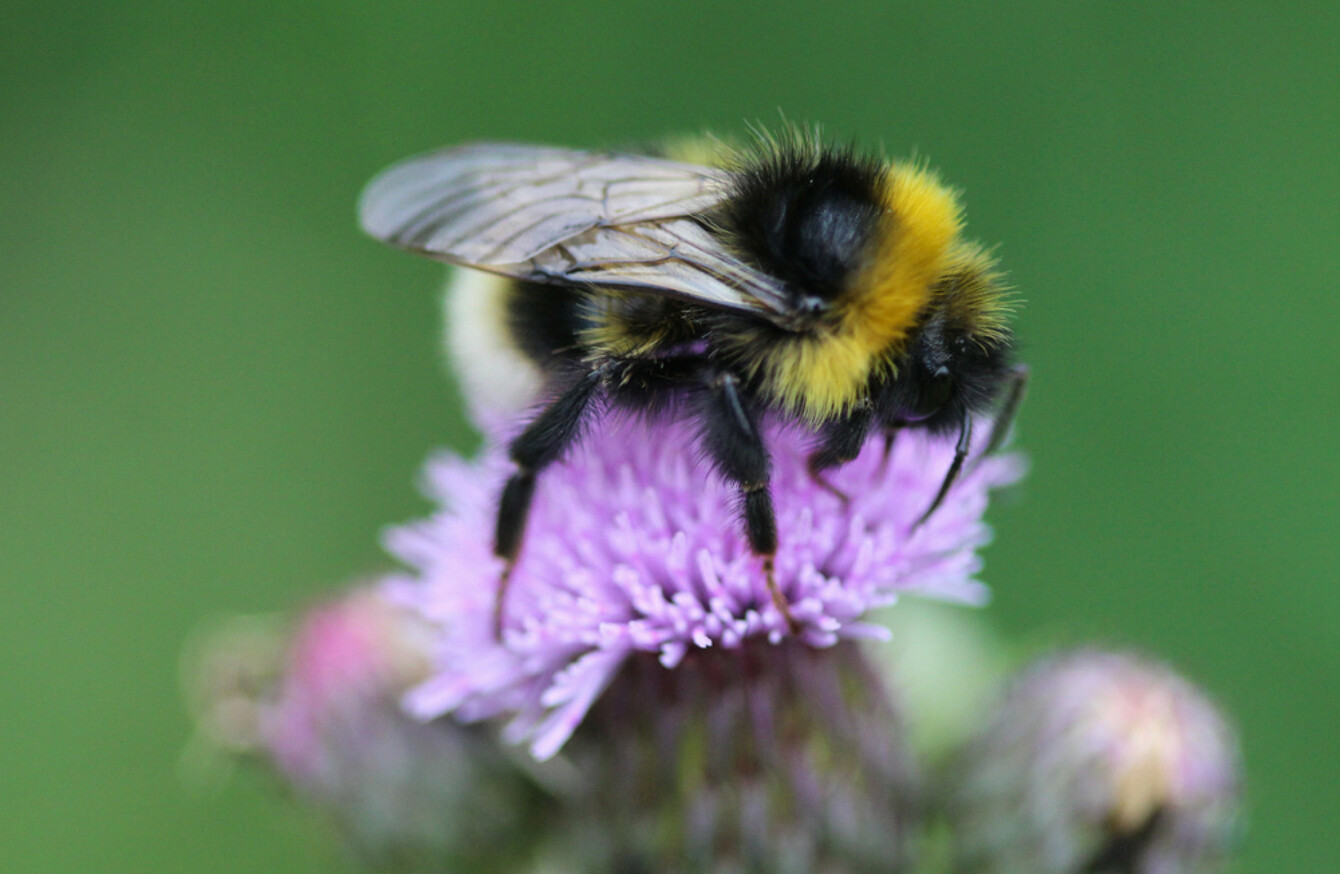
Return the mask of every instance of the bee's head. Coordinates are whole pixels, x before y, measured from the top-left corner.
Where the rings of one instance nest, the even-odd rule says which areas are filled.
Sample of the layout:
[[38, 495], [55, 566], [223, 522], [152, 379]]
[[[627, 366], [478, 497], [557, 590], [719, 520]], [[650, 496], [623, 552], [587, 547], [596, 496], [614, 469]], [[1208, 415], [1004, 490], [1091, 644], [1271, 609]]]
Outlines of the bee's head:
[[880, 419], [889, 426], [914, 425], [939, 433], [956, 432], [967, 417], [990, 408], [1011, 371], [1012, 337], [1002, 320], [1009, 303], [1003, 301], [990, 257], [975, 249], [959, 254], [954, 268], [937, 285], [931, 301], [893, 375], [879, 393], [877, 402]]

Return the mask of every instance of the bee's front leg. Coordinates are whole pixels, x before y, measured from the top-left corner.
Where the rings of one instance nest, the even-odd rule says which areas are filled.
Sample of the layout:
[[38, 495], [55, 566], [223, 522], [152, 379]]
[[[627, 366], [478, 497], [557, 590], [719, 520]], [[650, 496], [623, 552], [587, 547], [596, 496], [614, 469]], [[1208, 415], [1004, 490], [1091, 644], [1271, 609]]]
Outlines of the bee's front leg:
[[1025, 397], [1028, 383], [1029, 371], [1026, 365], [1015, 365], [1006, 378], [1006, 387], [1004, 399], [995, 416], [987, 445], [982, 454], [984, 456], [994, 453], [1003, 445]]
[[960, 424], [960, 431], [953, 459], [943, 479], [938, 492], [929, 506], [913, 525], [914, 530], [924, 524], [934, 513], [942, 503], [959, 475], [970, 450], [972, 433], [972, 419], [970, 414], [965, 414]]
[[873, 420], [873, 409], [868, 403], [858, 407], [846, 416], [828, 423], [822, 430], [819, 443], [807, 458], [807, 466], [810, 477], [817, 485], [836, 496], [846, 505], [850, 499], [847, 494], [830, 483], [823, 475], [828, 470], [850, 462], [858, 456], [864, 444]]

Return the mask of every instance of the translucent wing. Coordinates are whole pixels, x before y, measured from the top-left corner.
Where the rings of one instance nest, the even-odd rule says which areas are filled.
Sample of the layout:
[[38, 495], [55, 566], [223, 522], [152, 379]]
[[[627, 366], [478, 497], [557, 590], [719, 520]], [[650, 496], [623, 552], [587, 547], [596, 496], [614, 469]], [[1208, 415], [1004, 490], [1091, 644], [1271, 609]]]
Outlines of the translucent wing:
[[693, 217], [713, 208], [728, 193], [728, 172], [639, 155], [598, 153], [514, 144], [482, 143], [453, 148], [413, 158], [392, 167], [371, 182], [359, 203], [362, 226], [372, 237], [445, 261], [528, 280], [565, 284], [611, 285], [686, 298], [705, 304], [749, 311], [785, 324], [790, 312], [779, 282], [736, 259]]

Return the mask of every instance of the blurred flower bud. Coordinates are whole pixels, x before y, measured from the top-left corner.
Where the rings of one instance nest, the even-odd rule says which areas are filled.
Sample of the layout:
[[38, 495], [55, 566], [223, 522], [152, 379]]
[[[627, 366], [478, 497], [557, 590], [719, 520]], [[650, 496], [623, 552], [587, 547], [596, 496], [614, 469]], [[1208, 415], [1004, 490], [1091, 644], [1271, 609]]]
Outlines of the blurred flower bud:
[[950, 800], [959, 871], [990, 874], [1196, 874], [1219, 870], [1237, 835], [1241, 773], [1236, 737], [1221, 715], [1197, 688], [1163, 665], [1133, 655], [1085, 649], [1049, 657], [1020, 673], [982, 732], [964, 751]]
[[400, 870], [511, 870], [505, 864], [520, 857], [534, 829], [529, 821], [542, 803], [538, 792], [510, 763], [483, 727], [462, 727], [450, 721], [419, 722], [401, 712], [400, 696], [428, 674], [427, 637], [420, 618], [390, 603], [376, 590], [367, 588], [308, 611], [287, 637], [280, 623], [245, 618], [234, 620], [202, 639], [187, 663], [187, 691], [197, 724], [198, 747], [212, 746], [217, 752], [259, 759], [272, 768], [298, 796], [327, 814], [360, 862]]
[[574, 812], [566, 832], [576, 846], [569, 870], [649, 872], [747, 872], [897, 872], [907, 870], [921, 819], [918, 788], [899, 719], [880, 680], [854, 642], [819, 650], [796, 641], [775, 645], [757, 642], [736, 648], [697, 650], [669, 670], [650, 654], [630, 658], [560, 755], [583, 779], [566, 808]]

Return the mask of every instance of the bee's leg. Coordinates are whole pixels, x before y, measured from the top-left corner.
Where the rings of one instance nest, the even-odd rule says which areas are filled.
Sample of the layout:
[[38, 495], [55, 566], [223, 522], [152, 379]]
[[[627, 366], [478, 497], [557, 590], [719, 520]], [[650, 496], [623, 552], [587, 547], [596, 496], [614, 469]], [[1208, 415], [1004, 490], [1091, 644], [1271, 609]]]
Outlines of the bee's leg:
[[539, 414], [509, 445], [509, 457], [517, 468], [505, 485], [500, 500], [495, 530], [494, 553], [506, 562], [495, 600], [495, 636], [501, 637], [504, 601], [510, 575], [518, 555], [534, 493], [537, 474], [560, 457], [579, 435], [582, 421], [604, 378], [604, 369], [596, 368], [587, 372]]
[[704, 368], [704, 359], [697, 355], [673, 355], [664, 357], [610, 359], [602, 365], [606, 370], [605, 387], [609, 397], [621, 408], [636, 411], [651, 416], [673, 407], [682, 394], [684, 387], [699, 382]]
[[1017, 365], [1012, 368], [1008, 377], [1005, 398], [993, 422], [989, 439], [986, 447], [983, 452], [983, 456], [992, 454], [1004, 443], [1025, 397], [1029, 375], [1027, 365]]
[[925, 523], [940, 505], [958, 476], [970, 449], [972, 428], [972, 418], [969, 414], [963, 417], [953, 460], [932, 503], [913, 526], [914, 529]]
[[[978, 463], [983, 458], [998, 450], [1008, 436], [1010, 428], [1017, 415], [1025, 395], [1029, 376], [1028, 368], [1022, 364], [1012, 368], [1008, 376], [1005, 398], [993, 422], [987, 446], [974, 462]], [[933, 502], [918, 520], [914, 527], [918, 527], [926, 521], [940, 505], [962, 469], [970, 448], [972, 425], [971, 416], [967, 415], [962, 422], [954, 459]]]
[[899, 425], [890, 425], [883, 428], [883, 436], [884, 440], [881, 461], [881, 471], [885, 470], [890, 460], [895, 441], [900, 429]]
[[810, 477], [819, 486], [837, 497], [846, 505], [851, 500], [847, 494], [824, 479], [823, 472], [854, 460], [862, 449], [872, 421], [872, 410], [868, 407], [861, 407], [845, 417], [829, 424], [823, 430], [819, 446], [808, 455], [807, 466]]
[[730, 373], [718, 373], [708, 375], [706, 393], [700, 413], [703, 427], [702, 438], [705, 451], [723, 477], [741, 489], [746, 534], [752, 551], [762, 558], [769, 594], [774, 605], [794, 633], [799, 628], [775, 579], [775, 558], [778, 542], [775, 514], [769, 487], [771, 462], [756, 421], [741, 396], [738, 379]]

